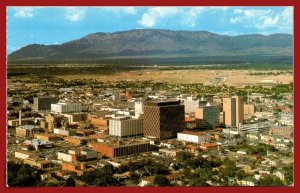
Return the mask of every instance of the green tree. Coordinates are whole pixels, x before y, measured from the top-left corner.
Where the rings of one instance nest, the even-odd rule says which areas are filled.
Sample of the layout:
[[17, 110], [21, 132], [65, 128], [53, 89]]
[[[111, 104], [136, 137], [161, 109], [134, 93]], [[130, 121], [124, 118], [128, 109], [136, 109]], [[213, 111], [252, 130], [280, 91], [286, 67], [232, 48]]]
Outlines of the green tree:
[[34, 168], [26, 164], [20, 164], [13, 162], [8, 162], [7, 167], [7, 182], [10, 187], [27, 187], [38, 186], [41, 182], [40, 174], [42, 173], [41, 170]]
[[284, 185], [282, 181], [276, 176], [270, 175], [269, 175], [265, 177], [260, 179], [258, 183], [259, 186], [282, 186]]
[[176, 155], [176, 159], [177, 158], [179, 162], [184, 162], [184, 163], [191, 158], [192, 158], [192, 154], [188, 152], [182, 151], [180, 153], [179, 151]]
[[87, 173], [80, 177], [79, 176], [79, 180], [81, 180], [85, 182], [86, 184], [94, 186], [120, 186], [121, 184], [122, 183], [115, 178], [114, 179], [115, 170], [112, 165], [105, 165], [104, 167], [96, 170], [92, 172]]
[[130, 172], [130, 179], [132, 183], [137, 184], [139, 183], [140, 179], [140, 175], [138, 175], [138, 174], [134, 172]]
[[286, 184], [289, 184], [287, 185], [293, 184], [294, 180], [293, 177], [294, 179], [294, 169], [293, 164], [288, 164], [290, 165], [287, 165], [282, 168], [284, 172]]
[[171, 186], [170, 181], [162, 175], [156, 175], [154, 179], [154, 182], [153, 182], [155, 186]]
[[76, 182], [75, 182], [74, 178], [70, 177], [68, 178], [67, 179], [65, 183], [65, 187], [75, 187], [76, 186]]

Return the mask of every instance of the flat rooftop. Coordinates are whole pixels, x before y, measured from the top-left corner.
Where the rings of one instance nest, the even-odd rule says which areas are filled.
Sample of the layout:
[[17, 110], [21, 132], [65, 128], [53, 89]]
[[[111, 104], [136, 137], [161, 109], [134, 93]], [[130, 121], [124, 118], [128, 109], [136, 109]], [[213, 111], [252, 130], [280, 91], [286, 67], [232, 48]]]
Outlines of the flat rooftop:
[[178, 100], [176, 101], [149, 101], [145, 103], [145, 106], [163, 106], [176, 105], [180, 105], [180, 101]]
[[35, 128], [38, 128], [38, 126], [32, 125], [23, 125], [18, 127], [28, 130], [31, 130]]
[[144, 144], [149, 144], [149, 142], [145, 141], [123, 141], [118, 144], [118, 142], [93, 142], [89, 144], [94, 145], [98, 145], [110, 147], [121, 147], [132, 146]]
[[200, 136], [206, 135], [206, 134], [202, 132], [188, 131], [182, 131], [184, 132], [180, 132], [180, 133], [189, 135]]

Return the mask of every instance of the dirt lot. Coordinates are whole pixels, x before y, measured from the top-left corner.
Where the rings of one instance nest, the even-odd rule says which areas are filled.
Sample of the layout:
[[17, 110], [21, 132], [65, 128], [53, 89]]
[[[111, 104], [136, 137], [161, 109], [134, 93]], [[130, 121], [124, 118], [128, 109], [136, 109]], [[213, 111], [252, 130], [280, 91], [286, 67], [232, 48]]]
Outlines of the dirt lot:
[[168, 71], [158, 70], [140, 70], [138, 71], [123, 72], [112, 75], [89, 75], [79, 76], [75, 75], [59, 76], [59, 77], [68, 79], [89, 78], [94, 78], [103, 81], [118, 81], [122, 80], [133, 81], [142, 81], [146, 80], [159, 81], [164, 81], [172, 83], [203, 83], [207, 85], [222, 84], [226, 84], [232, 86], [240, 86], [258, 84], [266, 85], [270, 85], [280, 83], [290, 83], [293, 79], [293, 75], [288, 73], [277, 75], [252, 75], [249, 73], [254, 73], [259, 71], [250, 70], [252, 71], [246, 70], [172, 70]]

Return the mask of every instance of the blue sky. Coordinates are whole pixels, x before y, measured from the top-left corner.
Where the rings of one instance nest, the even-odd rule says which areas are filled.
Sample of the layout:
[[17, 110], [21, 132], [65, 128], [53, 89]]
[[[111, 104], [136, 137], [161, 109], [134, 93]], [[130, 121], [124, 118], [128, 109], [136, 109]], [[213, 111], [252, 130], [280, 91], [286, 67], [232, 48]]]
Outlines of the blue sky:
[[7, 7], [7, 51], [10, 53], [24, 46], [35, 43], [42, 44], [60, 44], [72, 40], [80, 38], [90, 33], [103, 32], [112, 32], [133, 29], [158, 29], [208, 31], [220, 34], [228, 35], [259, 34], [288, 33], [293, 34], [293, 7], [208, 7], [203, 7]]

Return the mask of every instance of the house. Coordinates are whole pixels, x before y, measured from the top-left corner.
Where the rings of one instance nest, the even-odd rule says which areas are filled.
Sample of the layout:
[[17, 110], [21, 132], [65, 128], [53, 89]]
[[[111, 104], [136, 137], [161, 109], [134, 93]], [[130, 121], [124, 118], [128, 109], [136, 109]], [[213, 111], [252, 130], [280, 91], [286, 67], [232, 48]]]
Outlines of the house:
[[219, 146], [217, 143], [213, 142], [209, 143], [204, 143], [200, 145], [200, 149], [204, 151], [206, 151], [212, 149], [218, 148]]
[[247, 177], [242, 180], [237, 180], [237, 184], [240, 186], [255, 186], [255, 179], [254, 179], [251, 177]]

